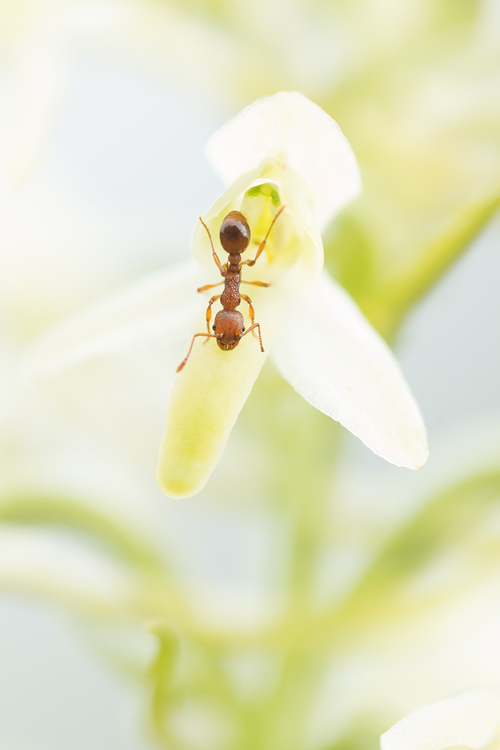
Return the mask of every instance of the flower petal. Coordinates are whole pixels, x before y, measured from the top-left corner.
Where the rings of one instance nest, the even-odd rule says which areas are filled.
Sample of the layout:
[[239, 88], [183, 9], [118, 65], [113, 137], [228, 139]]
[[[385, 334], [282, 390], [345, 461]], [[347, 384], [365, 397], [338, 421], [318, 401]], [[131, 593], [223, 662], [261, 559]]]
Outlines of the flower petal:
[[299, 92], [282, 92], [257, 100], [237, 115], [213, 135], [207, 146], [207, 157], [227, 185], [241, 174], [251, 169], [269, 155], [281, 154], [285, 162], [298, 171], [311, 188], [314, 201], [314, 211], [321, 229], [346, 204], [360, 193], [361, 181], [358, 165], [351, 148], [336, 122], [323, 110]]
[[273, 355], [277, 366], [283, 376], [308, 402], [345, 426], [378, 455], [397, 465], [417, 469], [426, 461], [428, 454], [426, 434], [421, 416], [391, 350], [369, 324], [346, 292], [324, 273], [314, 293], [295, 305], [288, 315], [286, 328], [281, 332]]
[[[264, 160], [254, 169], [240, 175], [204, 215], [203, 221], [208, 229], [221, 263], [225, 263], [226, 253], [220, 248], [219, 233], [222, 220], [230, 210], [243, 210], [251, 222], [252, 230], [253, 256], [286, 197], [286, 210], [278, 218], [266, 245], [266, 250], [255, 267], [244, 266], [244, 281], [264, 281], [271, 285], [267, 290], [253, 286], [250, 291], [266, 349], [270, 348], [283, 315], [287, 299], [309, 280], [317, 279], [323, 264], [322, 242], [306, 196], [307, 188], [299, 174], [279, 161], [271, 158]], [[247, 398], [265, 360], [257, 341], [248, 336], [231, 352], [221, 352], [214, 340], [196, 340], [187, 364], [176, 380], [169, 400], [165, 431], [157, 466], [157, 480], [164, 494], [176, 497], [194, 494], [202, 488], [218, 461], [236, 419]], [[210, 242], [203, 224], [198, 221], [193, 234], [193, 249], [195, 256], [209, 271], [215, 285], [221, 279], [213, 260]], [[198, 327], [193, 330], [203, 334], [206, 330], [206, 320], [200, 316]], [[252, 188], [267, 187], [263, 192]]]
[[[307, 292], [312, 285], [316, 284], [323, 268], [324, 257], [322, 240], [316, 220], [312, 212], [308, 186], [298, 173], [280, 160], [270, 158], [264, 160], [255, 168], [239, 176], [212, 205], [202, 217], [210, 232], [216, 252], [224, 264], [226, 255], [220, 246], [219, 232], [222, 221], [230, 211], [241, 210], [249, 221], [255, 252], [279, 206], [285, 205], [285, 211], [273, 228], [266, 247], [275, 261], [267, 263], [266, 280], [273, 281], [277, 272], [280, 276], [285, 268], [288, 272], [295, 266], [289, 280], [291, 284], [293, 275], [301, 279], [296, 291]], [[207, 234], [201, 222], [196, 223], [193, 234], [193, 253], [198, 262], [212, 274], [216, 271]], [[267, 222], [264, 226], [260, 220], [260, 236], [253, 220], [262, 210], [262, 200], [251, 196], [258, 186], [275, 187], [280, 200], [273, 213], [263, 212]], [[249, 281], [263, 272], [247, 267], [244, 275]], [[258, 262], [262, 270], [266, 263], [266, 253]]]
[[[168, 404], [165, 431], [159, 455], [156, 475], [158, 484], [164, 493], [172, 497], [182, 497], [191, 495], [202, 489], [219, 460], [232, 428], [266, 359], [266, 355], [260, 351], [258, 340], [250, 332], [233, 351], [221, 351], [214, 340], [210, 338], [204, 346], [202, 338], [196, 340], [187, 363], [175, 381]], [[261, 324], [263, 344], [266, 351], [271, 347], [282, 318], [285, 290], [274, 284], [272, 290], [253, 288], [251, 293], [256, 312], [256, 321]], [[198, 332], [207, 331], [204, 316], [199, 321]]]
[[199, 270], [193, 262], [183, 263], [146, 277], [87, 308], [50, 329], [36, 340], [26, 351], [21, 361], [21, 376], [28, 379], [52, 375], [87, 359], [101, 354], [121, 352], [153, 343], [182, 340], [187, 338], [195, 323], [199, 311], [203, 306], [203, 301], [196, 293], [196, 288], [199, 283]]
[[500, 690], [488, 689], [476, 689], [434, 702], [416, 710], [398, 722], [381, 737], [381, 750], [448, 750], [455, 747], [471, 748], [477, 750], [488, 747], [498, 734], [500, 725]]

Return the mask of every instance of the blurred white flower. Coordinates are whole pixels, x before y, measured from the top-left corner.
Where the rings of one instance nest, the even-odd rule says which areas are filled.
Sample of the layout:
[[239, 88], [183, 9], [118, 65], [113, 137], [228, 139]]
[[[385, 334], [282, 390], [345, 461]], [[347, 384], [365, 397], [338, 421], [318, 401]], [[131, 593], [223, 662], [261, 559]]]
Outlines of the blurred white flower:
[[452, 748], [468, 748], [472, 750], [497, 750], [500, 746], [500, 690], [483, 688], [469, 691], [434, 702], [414, 711], [398, 722], [381, 737], [381, 750], [452, 750]]
[[[216, 239], [223, 219], [231, 210], [239, 210], [247, 217], [255, 244], [259, 245], [281, 207], [286, 207], [276, 221], [266, 247], [255, 268], [244, 268], [245, 280], [270, 282], [269, 289], [255, 287], [252, 296], [267, 352], [274, 344], [273, 358], [282, 375], [310, 403], [344, 425], [376, 453], [396, 465], [418, 468], [425, 462], [428, 452], [425, 430], [419, 411], [389, 348], [365, 320], [350, 297], [323, 270], [321, 230], [345, 204], [358, 194], [361, 182], [355, 157], [336, 123], [325, 112], [299, 93], [282, 92], [256, 101], [217, 132], [208, 144], [208, 158], [229, 187], [202, 218]], [[196, 258], [208, 271], [205, 279], [191, 263], [157, 274], [48, 332], [31, 347], [24, 360], [24, 373], [30, 377], [48, 375], [95, 354], [123, 350], [153, 341], [167, 343], [205, 330], [205, 320], [195, 290], [201, 281], [216, 282], [218, 274], [204, 228], [197, 224], [192, 244]], [[186, 367], [176, 379], [168, 407], [166, 428], [158, 462], [157, 478], [163, 491], [170, 496], [186, 496], [201, 490], [218, 461], [231, 430], [265, 360], [257, 343], [248, 337], [228, 355], [210, 341], [206, 347], [196, 342]]]

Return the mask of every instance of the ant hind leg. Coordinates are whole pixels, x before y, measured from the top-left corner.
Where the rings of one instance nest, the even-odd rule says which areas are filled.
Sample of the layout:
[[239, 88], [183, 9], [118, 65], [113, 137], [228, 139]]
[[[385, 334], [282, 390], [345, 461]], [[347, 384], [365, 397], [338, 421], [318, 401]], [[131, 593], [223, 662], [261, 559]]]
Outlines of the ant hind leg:
[[253, 266], [254, 265], [265, 248], [268, 239], [272, 229], [274, 225], [278, 218], [284, 210], [285, 206], [283, 205], [274, 217], [268, 230], [264, 238], [260, 244], [257, 251], [255, 258], [252, 260], [246, 260], [242, 262], [242, 266], [243, 265]]
[[225, 277], [227, 270], [226, 266], [223, 266], [216, 252], [214, 247], [213, 242], [210, 231], [205, 223], [201, 217], [198, 218], [205, 229], [207, 233], [209, 238], [212, 251], [213, 258], [221, 275]]

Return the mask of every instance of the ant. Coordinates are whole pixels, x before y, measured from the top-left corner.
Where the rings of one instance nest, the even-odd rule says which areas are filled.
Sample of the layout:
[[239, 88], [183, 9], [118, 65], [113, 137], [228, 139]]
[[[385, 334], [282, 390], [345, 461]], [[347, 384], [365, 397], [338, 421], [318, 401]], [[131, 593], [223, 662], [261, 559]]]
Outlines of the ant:
[[[241, 281], [241, 270], [243, 265], [253, 266], [263, 251], [273, 226], [285, 207], [283, 205], [273, 219], [265, 237], [259, 246], [254, 260], [241, 261], [241, 255], [249, 245], [251, 234], [247, 220], [240, 211], [231, 211], [222, 222], [219, 235], [222, 247], [228, 254], [228, 263], [222, 265], [214, 247], [210, 231], [201, 217], [199, 218], [209, 237], [214, 261], [224, 279], [223, 283], [204, 285], [196, 290], [202, 292], [224, 283], [224, 289], [221, 295], [215, 295], [209, 301], [206, 313], [207, 333], [198, 333], [194, 335], [187, 355], [177, 369], [177, 374], [185, 366], [197, 337], [215, 338], [219, 347], [225, 351], [234, 349], [244, 335], [257, 328], [261, 351], [264, 352], [261, 334], [260, 324], [254, 321], [255, 312], [250, 297], [239, 292], [240, 282], [268, 288], [269, 283], [258, 281]], [[248, 303], [251, 326], [245, 330], [243, 315], [236, 308], [241, 304], [241, 299]], [[211, 312], [212, 304], [220, 299], [223, 309], [216, 313], [213, 327], [214, 334], [210, 333]]]

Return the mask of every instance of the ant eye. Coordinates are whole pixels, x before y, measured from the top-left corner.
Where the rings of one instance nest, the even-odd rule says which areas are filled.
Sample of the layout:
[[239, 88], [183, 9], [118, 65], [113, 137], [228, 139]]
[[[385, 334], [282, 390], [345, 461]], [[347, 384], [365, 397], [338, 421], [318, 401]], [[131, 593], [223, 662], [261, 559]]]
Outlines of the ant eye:
[[243, 333], [246, 329], [244, 326], [242, 329], [242, 331]]
[[213, 329], [215, 332], [216, 328], [215, 323], [212, 327], [212, 331]]

